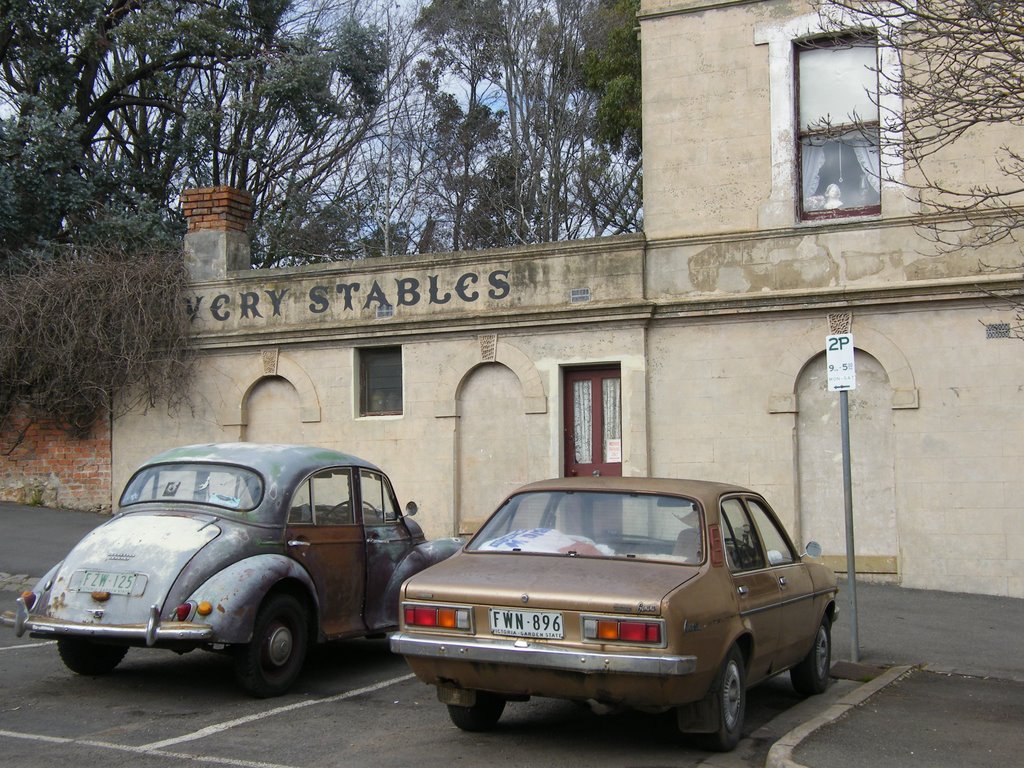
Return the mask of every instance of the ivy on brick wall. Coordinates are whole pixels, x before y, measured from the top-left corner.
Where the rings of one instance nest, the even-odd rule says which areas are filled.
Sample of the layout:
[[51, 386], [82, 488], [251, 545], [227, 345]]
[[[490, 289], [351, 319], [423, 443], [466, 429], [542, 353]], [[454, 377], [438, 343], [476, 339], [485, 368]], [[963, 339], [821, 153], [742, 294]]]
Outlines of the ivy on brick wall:
[[90, 250], [78, 248], [65, 252], [51, 252], [18, 271], [0, 275], [0, 310], [4, 331], [0, 336], [0, 430], [13, 427], [8, 418], [16, 411], [61, 423], [73, 434], [83, 435], [99, 417], [162, 404], [172, 407], [187, 405], [195, 359], [189, 341], [188, 319], [181, 296], [188, 277], [180, 251], [129, 252], [121, 249]]

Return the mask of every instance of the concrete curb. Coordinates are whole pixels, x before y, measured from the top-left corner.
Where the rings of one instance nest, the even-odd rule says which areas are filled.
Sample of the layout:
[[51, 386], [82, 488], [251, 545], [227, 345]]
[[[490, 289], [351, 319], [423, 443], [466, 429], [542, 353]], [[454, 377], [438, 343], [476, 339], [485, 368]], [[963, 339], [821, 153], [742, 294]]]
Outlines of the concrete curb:
[[917, 668], [913, 666], [895, 666], [844, 696], [820, 714], [790, 731], [772, 745], [765, 762], [765, 768], [808, 768], [792, 759], [792, 754], [802, 741], [818, 729], [836, 720], [853, 708], [859, 706], [871, 696]]
[[25, 574], [9, 574], [4, 572], [0, 572], [0, 591], [9, 592], [16, 592], [20, 593], [33, 587], [38, 578], [32, 578]]

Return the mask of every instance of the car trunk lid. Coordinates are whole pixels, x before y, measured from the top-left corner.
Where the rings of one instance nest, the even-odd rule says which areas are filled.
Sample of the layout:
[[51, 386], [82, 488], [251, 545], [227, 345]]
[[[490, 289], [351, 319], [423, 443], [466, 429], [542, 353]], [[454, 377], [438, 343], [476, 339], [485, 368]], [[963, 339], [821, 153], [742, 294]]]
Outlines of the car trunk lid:
[[[152, 513], [130, 513], [113, 519], [90, 532], [70, 552], [55, 576], [45, 613], [51, 617], [75, 622], [113, 624], [145, 623], [151, 604], [162, 606], [168, 591], [183, 568], [196, 553], [221, 533], [214, 517]], [[93, 593], [110, 595], [97, 601]]]
[[648, 561], [513, 553], [467, 553], [463, 552], [434, 566], [411, 579], [406, 590], [406, 599], [481, 605], [588, 612], [660, 615], [662, 600], [667, 594], [695, 576], [699, 570], [696, 566]]

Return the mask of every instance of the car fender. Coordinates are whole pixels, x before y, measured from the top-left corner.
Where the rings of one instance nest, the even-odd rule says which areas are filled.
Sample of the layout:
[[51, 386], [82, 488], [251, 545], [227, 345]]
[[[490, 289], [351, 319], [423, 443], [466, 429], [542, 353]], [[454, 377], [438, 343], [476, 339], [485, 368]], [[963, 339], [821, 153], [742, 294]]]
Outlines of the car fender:
[[429, 567], [450, 557], [462, 548], [464, 541], [459, 538], [442, 538], [423, 542], [414, 547], [397, 565], [390, 578], [383, 596], [382, 605], [391, 618], [389, 624], [398, 625], [398, 606], [402, 586], [406, 580]]
[[210, 603], [212, 610], [206, 618], [196, 614], [194, 621], [209, 623], [214, 629], [214, 643], [244, 643], [251, 640], [256, 614], [266, 595], [278, 584], [288, 581], [299, 587], [305, 594], [317, 616], [319, 609], [315, 588], [308, 573], [298, 562], [279, 554], [262, 554], [243, 559], [216, 573], [193, 592], [189, 599], [197, 605], [204, 601]]

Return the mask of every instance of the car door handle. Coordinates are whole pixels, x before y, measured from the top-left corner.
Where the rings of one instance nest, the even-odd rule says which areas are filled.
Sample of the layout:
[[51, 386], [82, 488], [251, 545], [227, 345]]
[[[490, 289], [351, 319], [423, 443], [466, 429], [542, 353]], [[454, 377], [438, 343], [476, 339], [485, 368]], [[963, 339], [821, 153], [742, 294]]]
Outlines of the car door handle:
[[785, 577], [779, 577], [779, 579], [778, 579], [780, 587], [784, 587], [787, 586], [787, 581]]
[[297, 547], [299, 546], [306, 547], [310, 546], [310, 542], [306, 541], [296, 540], [290, 540], [287, 542], [288, 546], [293, 546]]
[[739, 586], [738, 588], [737, 586], [737, 591], [740, 596], [745, 596], [749, 593], [748, 587], [744, 586]]

